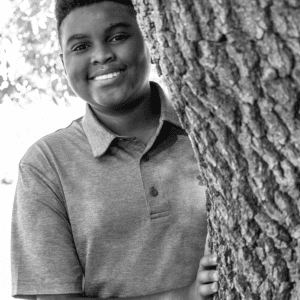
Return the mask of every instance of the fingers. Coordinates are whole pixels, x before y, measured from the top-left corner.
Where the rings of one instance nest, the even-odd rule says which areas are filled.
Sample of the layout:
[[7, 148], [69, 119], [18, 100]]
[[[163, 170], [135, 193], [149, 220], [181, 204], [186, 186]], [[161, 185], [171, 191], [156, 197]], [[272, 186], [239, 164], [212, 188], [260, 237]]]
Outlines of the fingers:
[[204, 271], [206, 270], [199, 272], [197, 278], [200, 283], [204, 283], [217, 282], [219, 278], [219, 276], [218, 271], [210, 270]]
[[202, 285], [199, 286], [199, 288], [198, 292], [200, 296], [208, 296], [214, 294], [218, 291], [218, 284], [219, 283], [215, 282], [214, 283]]
[[200, 261], [200, 265], [199, 267], [200, 269], [204, 269], [212, 267], [215, 267], [217, 264], [217, 255], [215, 254], [209, 254], [211, 255], [206, 255], [202, 257]]
[[197, 284], [198, 288], [197, 289], [201, 300], [203, 296], [204, 297], [209, 296], [214, 294], [218, 291], [219, 285], [218, 287], [219, 274], [217, 270], [216, 271], [217, 266], [217, 262], [218, 258], [216, 254], [212, 254], [203, 256], [200, 262], [200, 264], [197, 276]]

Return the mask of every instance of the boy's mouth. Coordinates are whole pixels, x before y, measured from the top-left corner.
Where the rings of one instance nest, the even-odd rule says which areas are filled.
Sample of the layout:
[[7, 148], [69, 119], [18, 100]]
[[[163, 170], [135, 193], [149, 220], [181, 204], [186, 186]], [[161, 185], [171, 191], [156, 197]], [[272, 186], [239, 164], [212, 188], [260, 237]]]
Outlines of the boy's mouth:
[[116, 71], [118, 72], [114, 72], [102, 75], [97, 76], [93, 78], [90, 79], [97, 81], [101, 81], [113, 78], [118, 76], [125, 71]]
[[108, 67], [110, 68], [103, 69], [99, 69], [89, 76], [89, 80], [98, 81], [102, 81], [111, 79], [118, 76], [124, 72], [125, 70], [125, 68], [121, 67]]

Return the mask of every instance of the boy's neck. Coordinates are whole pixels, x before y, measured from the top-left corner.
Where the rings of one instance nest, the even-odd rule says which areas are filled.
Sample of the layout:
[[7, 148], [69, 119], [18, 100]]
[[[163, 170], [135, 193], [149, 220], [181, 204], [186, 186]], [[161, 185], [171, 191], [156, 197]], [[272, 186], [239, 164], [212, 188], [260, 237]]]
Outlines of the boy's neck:
[[159, 97], [154, 96], [150, 91], [144, 98], [140, 100], [139, 104], [135, 107], [126, 111], [108, 115], [94, 110], [94, 112], [100, 121], [111, 131], [120, 136], [136, 137], [139, 140], [146, 146], [150, 140], [154, 135], [158, 126], [159, 122], [160, 114], [160, 106]]

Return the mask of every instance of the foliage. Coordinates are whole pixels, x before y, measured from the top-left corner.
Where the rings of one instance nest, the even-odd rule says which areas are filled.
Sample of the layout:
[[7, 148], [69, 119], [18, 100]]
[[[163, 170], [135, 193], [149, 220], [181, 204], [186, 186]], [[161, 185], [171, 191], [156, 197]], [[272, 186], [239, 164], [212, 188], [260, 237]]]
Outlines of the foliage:
[[7, 97], [16, 102], [21, 103], [27, 103], [37, 99], [50, 98], [56, 103], [68, 98], [72, 93], [67, 83], [59, 56], [59, 44], [57, 39], [56, 26], [54, 15], [54, 1], [40, 0], [10, 0], [13, 8], [13, 13], [9, 21], [4, 27], [0, 36], [0, 43], [2, 46], [0, 49], [0, 103]]

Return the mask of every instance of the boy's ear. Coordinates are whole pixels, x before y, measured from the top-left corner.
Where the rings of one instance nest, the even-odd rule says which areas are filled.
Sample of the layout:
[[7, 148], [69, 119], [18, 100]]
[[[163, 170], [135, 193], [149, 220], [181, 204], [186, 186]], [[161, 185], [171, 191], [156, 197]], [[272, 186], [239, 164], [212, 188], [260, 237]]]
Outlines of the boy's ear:
[[61, 60], [64, 70], [65, 74], [67, 74], [64, 62], [63, 58], [63, 54], [59, 54], [59, 56]]

